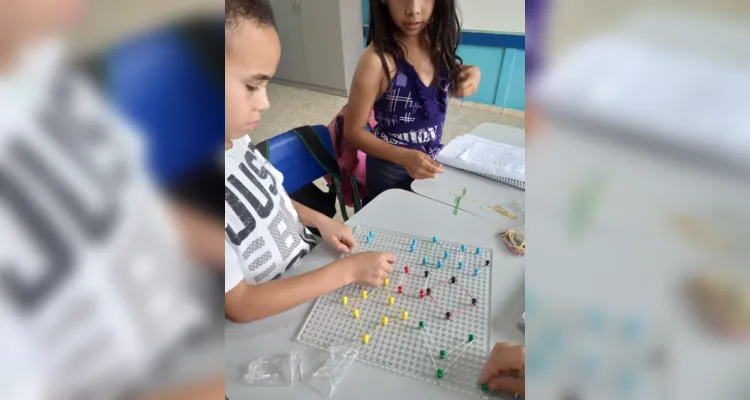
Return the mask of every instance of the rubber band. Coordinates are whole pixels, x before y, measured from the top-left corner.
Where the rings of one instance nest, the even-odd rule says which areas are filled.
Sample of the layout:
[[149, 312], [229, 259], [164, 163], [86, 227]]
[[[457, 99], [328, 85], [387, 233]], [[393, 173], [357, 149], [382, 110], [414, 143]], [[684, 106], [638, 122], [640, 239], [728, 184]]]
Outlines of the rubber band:
[[461, 356], [471, 345], [474, 341], [470, 341], [459, 354], [445, 369], [444, 371], [446, 374], [449, 369]]
[[434, 298], [430, 295], [427, 296], [433, 301], [433, 302], [441, 311], [445, 312], [445, 311]]
[[460, 343], [452, 349], [446, 353], [445, 357], [447, 357], [454, 351], [463, 345], [468, 341], [466, 340]]

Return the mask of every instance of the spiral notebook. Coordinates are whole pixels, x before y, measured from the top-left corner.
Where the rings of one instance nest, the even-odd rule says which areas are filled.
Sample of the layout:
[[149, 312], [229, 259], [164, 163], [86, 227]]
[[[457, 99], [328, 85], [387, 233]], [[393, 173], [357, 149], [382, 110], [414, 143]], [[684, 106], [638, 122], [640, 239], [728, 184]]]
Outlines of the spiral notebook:
[[454, 138], [438, 155], [436, 159], [440, 163], [494, 180], [520, 189], [525, 190], [525, 149], [490, 140], [469, 134]]

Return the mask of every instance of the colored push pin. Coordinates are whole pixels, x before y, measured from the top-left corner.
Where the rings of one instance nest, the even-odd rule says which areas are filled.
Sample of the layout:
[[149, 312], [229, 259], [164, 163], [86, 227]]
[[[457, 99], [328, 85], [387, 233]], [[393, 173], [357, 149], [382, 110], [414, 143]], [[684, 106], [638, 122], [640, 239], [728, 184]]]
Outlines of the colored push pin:
[[449, 256], [449, 254], [446, 250], [444, 253], [444, 258], [448, 258]]
[[447, 355], [447, 352], [444, 350], [440, 350], [440, 353], [439, 354], [441, 359], [445, 359]]
[[390, 279], [386, 278], [385, 277], [383, 285], [385, 286], [389, 286], [389, 280]]
[[476, 298], [472, 298], [471, 303], [472, 305], [476, 305], [477, 304], [477, 300]]
[[471, 334], [469, 334], [468, 338], [469, 342], [473, 342], [475, 339], [475, 335]]
[[442, 268], [443, 263], [441, 262], [443, 261], [438, 261], [437, 264], [437, 266], [439, 269]]
[[465, 252], [466, 251], [466, 247], [465, 245], [461, 245], [461, 252]]
[[480, 271], [478, 268], [475, 268], [474, 271], [474, 276], [478, 276]]
[[425, 327], [425, 323], [423, 321], [419, 321], [419, 327], [420, 329], [424, 329]]
[[456, 277], [454, 276], [452, 277], [451, 277], [450, 281], [455, 284], [456, 282]]
[[412, 245], [410, 248], [410, 252], [412, 253], [415, 252], [415, 247]]
[[344, 296], [343, 298], [342, 296], [342, 303], [343, 305], [347, 305], [348, 301], [348, 297]]
[[369, 243], [371, 242], [371, 238], [369, 235], [366, 239], [366, 242]]
[[481, 391], [486, 393], [489, 389], [489, 385], [486, 383], [481, 385]]
[[433, 237], [432, 240], [433, 243], [437, 243], [437, 237]]
[[401, 316], [402, 320], [407, 320], [408, 316], [408, 313], [405, 311], [403, 311]]
[[403, 294], [403, 286], [398, 286], [398, 292], [399, 294]]
[[362, 299], [366, 299], [367, 297], [367, 291], [365, 290], [364, 289], [361, 293], [361, 295]]
[[477, 255], [481, 254], [481, 250], [480, 248], [476, 248], [475, 254], [476, 253]]
[[458, 268], [461, 269], [463, 269], [464, 265], [463, 261], [460, 261], [458, 264]]
[[450, 313], [452, 312], [446, 312], [446, 319], [450, 320], [452, 314]]
[[416, 239], [412, 239], [411, 245], [414, 246], [416, 245], [417, 241]]
[[358, 319], [360, 316], [359, 311], [358, 309], [354, 309], [353, 312], [353, 316]]
[[387, 317], [383, 317], [381, 323], [382, 321], [382, 325], [387, 325], [388, 323], [388, 319]]
[[373, 237], [373, 231], [369, 231], [368, 235], [369, 237]]
[[425, 296], [425, 292], [424, 290], [420, 290], [419, 294], [420, 298], [424, 298]]
[[444, 374], [444, 370], [442, 369], [437, 369], [436, 374], [437, 378], [443, 378]]
[[423, 265], [427, 264], [427, 258], [425, 257], [423, 257], [422, 263]]
[[425, 277], [427, 278], [429, 275], [429, 271], [425, 271], [424, 274]]
[[410, 267], [406, 266], [404, 268], [404, 273], [408, 274], [409, 272], [409, 268]]
[[426, 295], [431, 295], [431, 290], [432, 289], [428, 288], [426, 290]]
[[363, 335], [363, 342], [364, 344], [368, 344], [369, 342], [370, 336], [368, 334], [364, 334], [366, 335]]
[[394, 299], [393, 297], [389, 297], [388, 302], [389, 305], [393, 305], [394, 303]]

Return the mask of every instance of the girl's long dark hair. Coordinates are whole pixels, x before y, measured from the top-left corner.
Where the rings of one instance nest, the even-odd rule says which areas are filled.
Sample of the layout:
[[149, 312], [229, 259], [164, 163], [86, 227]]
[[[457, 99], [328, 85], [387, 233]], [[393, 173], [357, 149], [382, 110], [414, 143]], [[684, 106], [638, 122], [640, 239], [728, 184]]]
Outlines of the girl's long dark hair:
[[[447, 71], [450, 81], [450, 90], [454, 92], [459, 86], [460, 65], [464, 62], [457, 54], [457, 49], [459, 44], [461, 25], [458, 11], [454, 0], [436, 0], [431, 19], [426, 27], [426, 31], [431, 47], [431, 58], [436, 70], [436, 76], [443, 70]], [[385, 75], [389, 82], [391, 78], [387, 64], [385, 54], [389, 54], [396, 59], [405, 59], [404, 49], [398, 42], [396, 38], [397, 27], [392, 19], [386, 4], [378, 0], [370, 0], [370, 8], [369, 31], [366, 44], [372, 43], [381, 61]]]

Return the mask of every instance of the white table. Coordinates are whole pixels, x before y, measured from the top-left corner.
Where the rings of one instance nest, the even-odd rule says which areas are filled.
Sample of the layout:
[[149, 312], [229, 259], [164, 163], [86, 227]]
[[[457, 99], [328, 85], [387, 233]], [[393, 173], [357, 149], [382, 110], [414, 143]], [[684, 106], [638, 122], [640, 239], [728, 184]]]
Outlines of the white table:
[[[520, 189], [486, 178], [450, 167], [445, 165], [445, 172], [433, 179], [421, 180], [415, 180], [411, 185], [411, 189], [416, 193], [431, 199], [455, 207], [455, 198], [466, 188], [467, 194], [460, 204], [460, 210], [477, 215], [505, 229], [510, 228], [521, 223], [514, 223], [508, 218], [494, 211], [485, 208], [494, 205], [504, 206], [511, 202], [524, 200], [524, 191]], [[525, 131], [521, 129], [493, 123], [483, 123], [468, 133], [487, 139], [519, 147], [525, 147]]]
[[[517, 325], [524, 308], [524, 279], [523, 258], [512, 256], [496, 237], [497, 231], [475, 216], [464, 213], [453, 217], [451, 209], [438, 202], [401, 190], [390, 190], [380, 195], [346, 223], [353, 226], [362, 225], [427, 237], [437, 236], [446, 240], [474, 244], [493, 251], [490, 340], [525, 343], [523, 334]], [[324, 362], [327, 356], [326, 352], [300, 344], [295, 339], [306, 315], [312, 306], [311, 302], [273, 317], [250, 324], [226, 323], [225, 347], [226, 351], [226, 392], [230, 400], [259, 399], [321, 399], [305, 382], [289, 387], [279, 388], [253, 387], [240, 383], [244, 366], [253, 359], [294, 351], [303, 355], [303, 375], [308, 376]], [[469, 396], [422, 381], [398, 375], [357, 361], [347, 373], [337, 390], [333, 399], [382, 400], [386, 398], [399, 399], [475, 399]], [[338, 257], [327, 245], [319, 245], [303, 259], [288, 275], [295, 275], [309, 271], [334, 261]]]

